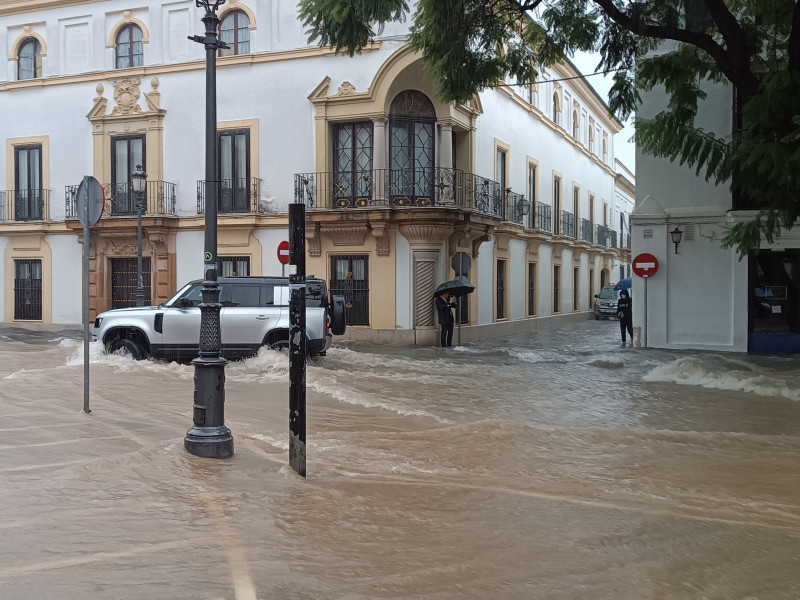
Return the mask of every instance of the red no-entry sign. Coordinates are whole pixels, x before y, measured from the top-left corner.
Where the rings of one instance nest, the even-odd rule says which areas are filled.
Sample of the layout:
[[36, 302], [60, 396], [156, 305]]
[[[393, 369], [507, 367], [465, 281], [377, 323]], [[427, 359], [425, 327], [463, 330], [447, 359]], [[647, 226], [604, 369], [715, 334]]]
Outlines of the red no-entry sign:
[[285, 265], [289, 263], [289, 241], [282, 241], [278, 246], [277, 253], [278, 259], [280, 263]]
[[658, 271], [658, 261], [654, 255], [647, 253], [642, 253], [635, 257], [632, 262], [632, 270], [638, 277], [647, 278], [651, 277]]

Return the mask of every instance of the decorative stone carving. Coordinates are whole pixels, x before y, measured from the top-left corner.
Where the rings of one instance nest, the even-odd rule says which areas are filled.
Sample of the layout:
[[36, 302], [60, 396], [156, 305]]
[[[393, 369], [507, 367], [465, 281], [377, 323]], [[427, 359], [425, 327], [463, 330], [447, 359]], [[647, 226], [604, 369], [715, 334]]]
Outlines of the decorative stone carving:
[[376, 222], [371, 224], [371, 228], [372, 234], [375, 238], [376, 242], [376, 253], [380, 256], [386, 256], [390, 254], [390, 246], [389, 239], [386, 232], [386, 222]]
[[415, 327], [430, 327], [434, 325], [433, 300], [435, 266], [438, 253], [430, 252], [414, 252], [414, 323]]
[[407, 239], [412, 246], [416, 244], [439, 244], [448, 240], [453, 231], [453, 227], [448, 225], [420, 224], [411, 224], [409, 225], [401, 225], [399, 228], [400, 233]]
[[479, 250], [481, 243], [491, 241], [492, 237], [488, 230], [485, 234], [474, 239], [472, 243], [472, 257], [477, 258], [479, 254]]
[[356, 89], [354, 85], [348, 81], [344, 81], [338, 89], [335, 96], [352, 96], [356, 94]]
[[111, 112], [115, 115], [128, 115], [141, 112], [138, 102], [140, 94], [139, 85], [141, 81], [137, 78], [128, 79], [113, 81], [114, 88], [114, 99], [117, 104]]
[[[109, 232], [101, 234], [102, 239], [105, 243], [106, 247], [104, 254], [117, 256], [128, 255], [136, 255], [138, 246], [137, 233], [113, 233]], [[143, 230], [143, 236], [146, 234]], [[145, 246], [143, 244], [143, 251]]]
[[306, 245], [309, 256], [317, 257], [321, 255], [321, 243], [319, 225], [318, 223], [314, 223], [311, 227], [307, 227], [305, 231]]
[[331, 237], [334, 246], [362, 246], [367, 232], [367, 225], [356, 225], [354, 226], [339, 226], [325, 227], [323, 231]]

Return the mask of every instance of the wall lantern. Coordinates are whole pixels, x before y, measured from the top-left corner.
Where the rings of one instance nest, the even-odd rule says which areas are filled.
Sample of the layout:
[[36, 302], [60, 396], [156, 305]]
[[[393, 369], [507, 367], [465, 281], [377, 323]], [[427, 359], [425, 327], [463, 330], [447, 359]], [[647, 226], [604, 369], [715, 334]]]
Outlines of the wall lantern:
[[676, 226], [674, 230], [670, 231], [670, 235], [673, 242], [675, 246], [675, 254], [677, 254], [678, 245], [680, 244], [682, 235], [683, 232]]

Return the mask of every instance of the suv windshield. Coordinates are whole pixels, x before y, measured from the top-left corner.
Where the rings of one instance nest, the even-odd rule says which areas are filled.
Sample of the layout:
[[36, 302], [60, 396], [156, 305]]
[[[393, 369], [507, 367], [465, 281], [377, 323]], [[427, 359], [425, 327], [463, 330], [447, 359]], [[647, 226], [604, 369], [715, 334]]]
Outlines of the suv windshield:
[[607, 287], [602, 289], [599, 295], [599, 299], [617, 299], [619, 295], [619, 292], [609, 287]]

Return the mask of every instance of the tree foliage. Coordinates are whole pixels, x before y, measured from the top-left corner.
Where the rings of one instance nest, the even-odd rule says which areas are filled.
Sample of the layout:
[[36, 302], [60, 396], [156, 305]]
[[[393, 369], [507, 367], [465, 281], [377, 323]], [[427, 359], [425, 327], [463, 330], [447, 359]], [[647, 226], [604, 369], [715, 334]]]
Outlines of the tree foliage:
[[[581, 50], [599, 54], [598, 70], [615, 73], [608, 106], [621, 120], [629, 117], [640, 103], [640, 90], [664, 89], [669, 100], [665, 109], [651, 119], [636, 119], [636, 142], [644, 152], [688, 165], [705, 178], [730, 187], [736, 207], [756, 209], [755, 217], [732, 227], [722, 244], [737, 248], [741, 256], [795, 225], [800, 213], [800, 89], [800, 0], [547, 0], [418, 0], [412, 16], [407, 0], [300, 0], [300, 14], [311, 40], [352, 55], [380, 34], [385, 24], [411, 17], [409, 41], [412, 48], [422, 53], [428, 75], [436, 82], [438, 95], [444, 100], [463, 104], [475, 94], [510, 77], [520, 82], [535, 82], [541, 70]], [[733, 130], [727, 135], [698, 128], [695, 120], [709, 84], [730, 83], [736, 98]]]

